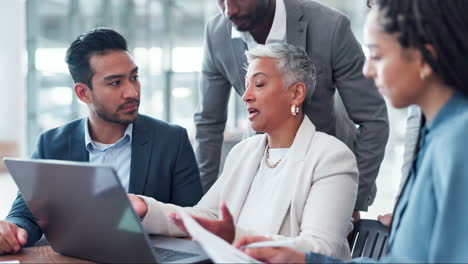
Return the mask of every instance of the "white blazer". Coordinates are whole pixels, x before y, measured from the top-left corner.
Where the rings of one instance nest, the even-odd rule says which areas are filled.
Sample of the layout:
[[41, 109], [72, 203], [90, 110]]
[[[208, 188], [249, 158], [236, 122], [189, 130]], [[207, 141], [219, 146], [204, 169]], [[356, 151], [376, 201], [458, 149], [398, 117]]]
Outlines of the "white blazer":
[[[277, 214], [275, 218], [271, 219], [272, 223], [270, 232], [272, 239], [283, 239], [292, 237], [296, 239], [296, 249], [304, 252], [311, 251], [343, 259], [350, 259], [350, 252], [346, 237], [352, 228], [352, 213], [356, 198], [358, 186], [358, 172], [356, 160], [353, 154], [345, 145], [335, 138], [324, 133], [316, 132], [314, 124], [305, 116], [285, 160], [284, 170], [288, 175], [282, 175], [278, 183], [282, 190], [274, 200], [264, 206], [274, 207]], [[267, 135], [258, 135], [242, 141], [231, 150], [226, 160], [222, 175], [196, 206], [183, 208], [187, 213], [211, 219], [218, 219], [220, 201], [225, 201], [236, 224], [253, 180], [256, 175], [267, 144]], [[174, 212], [181, 208], [171, 204], [165, 204], [148, 197], [142, 197], [149, 206], [148, 212], [142, 222], [144, 228], [148, 233], [176, 236], [186, 235], [169, 221], [167, 216], [170, 212]], [[236, 239], [246, 235], [257, 235], [254, 230], [246, 230], [236, 225]]]

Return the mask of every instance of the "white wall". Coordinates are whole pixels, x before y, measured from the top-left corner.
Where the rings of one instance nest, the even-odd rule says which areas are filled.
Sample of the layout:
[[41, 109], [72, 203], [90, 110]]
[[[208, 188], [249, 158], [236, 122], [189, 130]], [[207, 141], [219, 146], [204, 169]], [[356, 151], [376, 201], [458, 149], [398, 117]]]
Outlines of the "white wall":
[[2, 1], [0, 11], [0, 141], [15, 142], [19, 147], [19, 154], [23, 157], [25, 148], [26, 128], [26, 55], [25, 49], [26, 43], [25, 14], [25, 5], [24, 0], [11, 0], [7, 1]]

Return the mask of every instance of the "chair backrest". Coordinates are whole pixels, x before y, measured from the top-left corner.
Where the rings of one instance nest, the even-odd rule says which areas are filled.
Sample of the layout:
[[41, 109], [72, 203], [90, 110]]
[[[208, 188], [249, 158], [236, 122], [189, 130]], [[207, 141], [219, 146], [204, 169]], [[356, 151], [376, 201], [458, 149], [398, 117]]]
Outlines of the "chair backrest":
[[387, 244], [389, 232], [389, 228], [386, 227], [376, 220], [361, 219], [355, 226], [351, 234], [350, 245], [351, 252], [352, 258], [367, 257], [372, 259], [377, 260], [384, 256], [387, 250]]

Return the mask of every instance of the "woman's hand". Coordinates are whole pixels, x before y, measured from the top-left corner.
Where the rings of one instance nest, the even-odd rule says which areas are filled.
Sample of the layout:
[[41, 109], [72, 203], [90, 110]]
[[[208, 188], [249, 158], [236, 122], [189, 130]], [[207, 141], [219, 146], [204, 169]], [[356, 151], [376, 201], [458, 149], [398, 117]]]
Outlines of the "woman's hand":
[[141, 198], [134, 194], [127, 194], [129, 200], [133, 208], [137, 215], [141, 218], [145, 217], [148, 211], [148, 207], [145, 201]]
[[[243, 252], [256, 259], [263, 262], [270, 263], [305, 263], [305, 254], [286, 247], [262, 247], [260, 248], [244, 248]], [[237, 248], [256, 242], [269, 241], [270, 239], [264, 237], [258, 236], [249, 236], [241, 238], [233, 245]]]
[[[222, 202], [220, 207], [221, 215], [221, 220], [209, 220], [201, 217], [193, 216], [191, 217], [195, 220], [203, 227], [207, 230], [216, 235], [220, 237], [229, 243], [231, 243], [234, 241], [235, 233], [235, 228], [232, 216], [229, 211], [225, 203], [226, 202]], [[182, 230], [187, 233], [188, 233], [184, 225], [182, 218], [176, 213], [170, 213], [169, 217], [175, 225], [176, 225]]]

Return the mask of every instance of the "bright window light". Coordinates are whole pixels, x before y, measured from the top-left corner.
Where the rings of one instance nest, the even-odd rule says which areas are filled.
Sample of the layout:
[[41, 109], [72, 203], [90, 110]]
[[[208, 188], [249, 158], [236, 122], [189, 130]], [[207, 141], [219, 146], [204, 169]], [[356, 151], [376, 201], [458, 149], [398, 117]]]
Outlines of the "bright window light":
[[161, 48], [155, 47], [149, 49], [145, 48], [135, 48], [133, 52], [136, 64], [140, 67], [140, 72], [144, 72], [145, 71], [148, 66], [152, 75], [158, 75], [161, 73], [162, 69], [162, 57], [161, 59], [162, 53]]
[[64, 73], [67, 74], [69, 73], [67, 64], [65, 63], [66, 48], [38, 48], [35, 55], [36, 63], [36, 69], [42, 72], [47, 75], [50, 74]]
[[151, 98], [151, 104], [153, 108], [153, 111], [158, 115], [162, 114], [164, 110], [164, 106], [162, 102], [163, 95], [162, 91], [161, 91], [158, 90], [154, 92]]
[[172, 49], [173, 62], [172, 67], [174, 72], [200, 72], [201, 68], [203, 52], [203, 47], [176, 47]]
[[179, 87], [177, 88], [173, 88], [172, 92], [172, 96], [176, 98], [186, 98], [191, 96], [192, 94], [192, 90], [189, 88], [183, 87]]
[[48, 89], [45, 95], [47, 98], [47, 104], [52, 105], [69, 105], [73, 102], [72, 101], [73, 92], [72, 94], [72, 88], [68, 87], [56, 86], [58, 87], [53, 87]]

